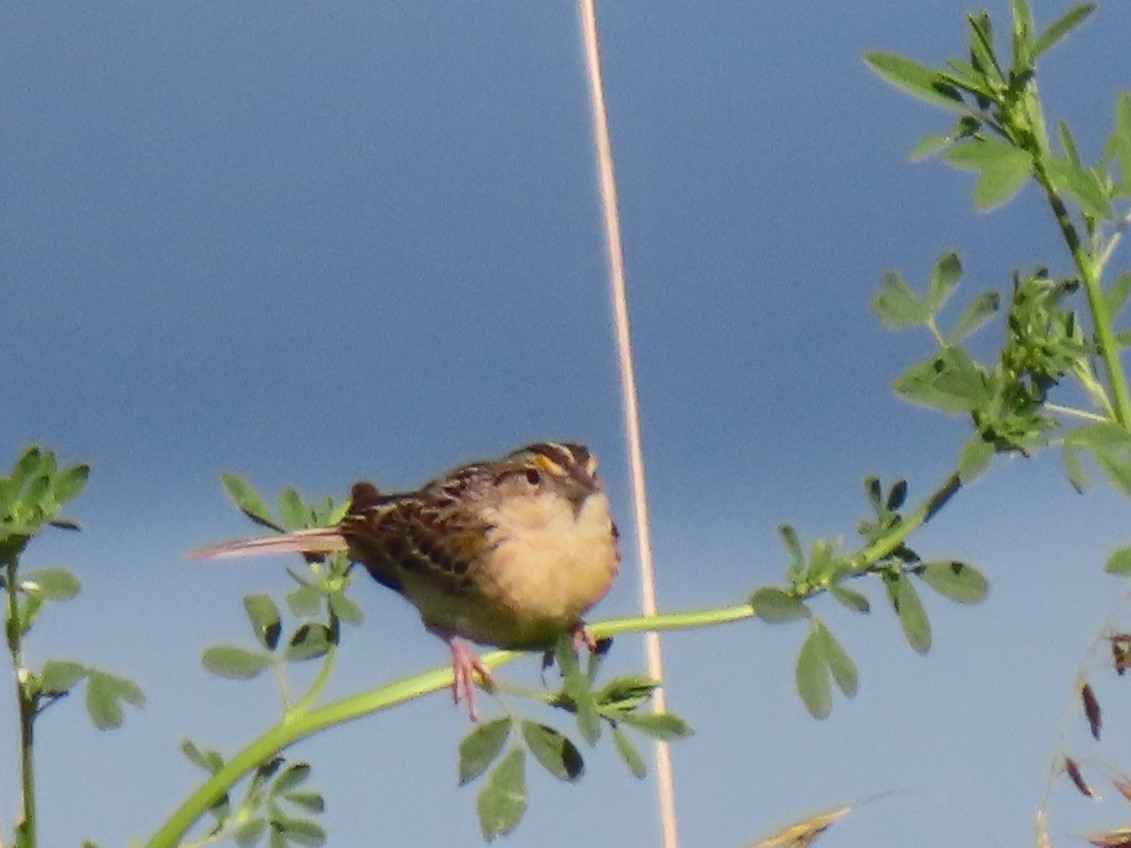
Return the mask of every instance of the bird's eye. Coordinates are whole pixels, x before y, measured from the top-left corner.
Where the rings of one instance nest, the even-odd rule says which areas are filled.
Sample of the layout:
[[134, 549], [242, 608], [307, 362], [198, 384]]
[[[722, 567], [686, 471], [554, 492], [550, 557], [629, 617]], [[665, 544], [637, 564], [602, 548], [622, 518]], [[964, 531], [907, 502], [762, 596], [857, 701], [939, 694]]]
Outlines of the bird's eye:
[[525, 472], [526, 479], [531, 486], [537, 486], [541, 480], [541, 476], [539, 472], [532, 468], [528, 468]]

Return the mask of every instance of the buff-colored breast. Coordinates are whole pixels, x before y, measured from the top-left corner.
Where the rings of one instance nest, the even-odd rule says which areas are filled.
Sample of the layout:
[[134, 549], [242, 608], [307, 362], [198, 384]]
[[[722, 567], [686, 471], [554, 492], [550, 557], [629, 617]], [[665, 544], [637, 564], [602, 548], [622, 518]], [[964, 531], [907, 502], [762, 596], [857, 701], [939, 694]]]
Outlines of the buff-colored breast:
[[494, 528], [488, 533], [487, 553], [472, 565], [470, 592], [450, 594], [439, 591], [433, 582], [403, 575], [403, 592], [419, 608], [425, 623], [481, 643], [511, 648], [543, 648], [551, 646], [558, 636], [578, 624], [583, 614], [607, 593], [617, 573], [619, 556], [606, 494], [597, 490], [578, 505], [568, 499], [548, 493], [534, 497], [505, 499], [484, 512], [483, 518]]

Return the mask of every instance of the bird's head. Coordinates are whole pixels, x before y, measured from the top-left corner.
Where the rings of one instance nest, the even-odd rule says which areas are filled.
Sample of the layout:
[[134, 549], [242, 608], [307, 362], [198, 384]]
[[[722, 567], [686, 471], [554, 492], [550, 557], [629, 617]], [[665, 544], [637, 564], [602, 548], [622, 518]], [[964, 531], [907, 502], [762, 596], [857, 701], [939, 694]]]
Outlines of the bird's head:
[[504, 470], [498, 479], [521, 477], [513, 482], [526, 485], [535, 490], [550, 490], [570, 500], [577, 509], [591, 495], [602, 490], [602, 486], [597, 476], [597, 459], [584, 445], [569, 443], [536, 443], [517, 450], [506, 456], [503, 461]]

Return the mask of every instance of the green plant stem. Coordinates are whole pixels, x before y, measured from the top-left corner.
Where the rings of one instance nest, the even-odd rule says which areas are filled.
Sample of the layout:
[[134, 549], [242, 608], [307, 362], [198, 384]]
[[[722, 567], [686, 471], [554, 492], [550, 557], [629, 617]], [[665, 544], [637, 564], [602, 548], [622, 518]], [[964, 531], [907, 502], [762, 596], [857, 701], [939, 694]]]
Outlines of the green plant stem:
[[18, 826], [22, 838], [16, 841], [23, 848], [35, 848], [37, 841], [36, 799], [34, 761], [34, 722], [36, 714], [34, 699], [29, 698], [24, 681], [18, 681], [21, 758], [21, 771], [23, 795], [23, 817]]
[[17, 826], [16, 844], [26, 848], [33, 848], [37, 843], [35, 777], [34, 764], [34, 722], [36, 715], [36, 703], [28, 688], [27, 672], [23, 663], [18, 591], [18, 562], [15, 556], [4, 559], [7, 603], [6, 637], [15, 677], [20, 727], [22, 801], [22, 817]]
[[1034, 173], [1045, 194], [1077, 269], [1086, 294], [1093, 320], [1094, 329], [1115, 402], [1114, 412], [1117, 422], [1126, 429], [1131, 430], [1131, 398], [1126, 375], [1119, 354], [1119, 348], [1113, 324], [1113, 318], [1104, 298], [1096, 263], [1088, 249], [1083, 245], [1066, 205], [1049, 178], [1042, 155], [1038, 152], [1034, 156]]
[[[322, 730], [393, 707], [419, 697], [452, 686], [451, 667], [436, 669], [312, 710], [293, 709], [282, 721], [254, 740], [205, 781], [167, 820], [146, 843], [147, 848], [172, 848], [180, 844], [190, 827], [241, 778], [256, 768], [261, 762], [300, 740]], [[679, 629], [710, 626], [753, 617], [753, 609], [748, 603], [720, 608], [674, 614], [618, 619], [596, 624], [590, 627], [594, 635], [600, 637], [659, 629]], [[493, 668], [529, 654], [529, 652], [499, 650], [480, 657], [486, 666]]]
[[926, 499], [913, 511], [907, 514], [883, 535], [870, 543], [853, 558], [852, 574], [863, 574], [873, 565], [893, 553], [920, 527], [932, 518], [943, 505], [961, 488], [962, 482], [960, 476], [956, 473], [951, 475]]
[[293, 709], [299, 712], [308, 711], [325, 688], [329, 681], [336, 663], [338, 652], [338, 646], [336, 642], [331, 642], [323, 659], [318, 673], [310, 688]]
[[[276, 725], [254, 740], [205, 781], [161, 826], [145, 844], [149, 848], [173, 848], [181, 843], [189, 828], [238, 781], [265, 760], [298, 741], [322, 730], [382, 711], [452, 685], [452, 668], [444, 667], [406, 678], [316, 709], [308, 709], [313, 696], [321, 692], [329, 671], [325, 668], [309, 694]], [[650, 616], [635, 616], [594, 623], [588, 628], [595, 638], [650, 631], [688, 629], [715, 626], [753, 618], [756, 612], [750, 603]], [[868, 567], [887, 556], [932, 516], [962, 486], [956, 474], [951, 476], [917, 508], [882, 537], [869, 544], [855, 559], [857, 575], [865, 573]], [[527, 655], [525, 651], [496, 650], [479, 658], [490, 669]], [[814, 587], [806, 596], [818, 595], [826, 587]]]

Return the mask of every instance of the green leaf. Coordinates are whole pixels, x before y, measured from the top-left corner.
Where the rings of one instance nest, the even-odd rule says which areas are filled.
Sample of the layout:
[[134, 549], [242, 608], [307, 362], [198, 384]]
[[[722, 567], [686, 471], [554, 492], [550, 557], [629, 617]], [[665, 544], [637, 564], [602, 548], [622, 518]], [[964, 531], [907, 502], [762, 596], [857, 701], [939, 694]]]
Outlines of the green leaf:
[[1052, 157], [1046, 163], [1046, 171], [1054, 187], [1071, 195], [1077, 202], [1085, 213], [1100, 220], [1114, 220], [1116, 216], [1109, 189], [1102, 183], [1098, 175], [1091, 169], [1064, 158]]
[[989, 466], [995, 453], [994, 446], [975, 436], [964, 444], [959, 458], [958, 471], [959, 478], [964, 485], [968, 484], [979, 477]]
[[241, 476], [230, 472], [221, 472], [221, 478], [223, 486], [230, 498], [243, 513], [254, 522], [279, 532], [285, 532], [284, 528], [275, 522], [265, 502], [251, 483]]
[[822, 719], [828, 716], [832, 707], [832, 699], [830, 683], [830, 673], [824, 649], [824, 641], [820, 635], [818, 629], [814, 628], [808, 635], [799, 652], [795, 675], [798, 692], [806, 708], [814, 718]]
[[827, 665], [834, 681], [845, 696], [852, 697], [856, 694], [858, 687], [858, 675], [856, 666], [854, 662], [830, 631], [822, 624], [818, 624], [818, 630], [824, 643], [822, 647]]
[[300, 626], [291, 640], [285, 652], [285, 657], [289, 660], [300, 661], [314, 659], [324, 656], [337, 641], [330, 629], [320, 623], [308, 623]]
[[350, 500], [348, 499], [336, 505], [327, 497], [324, 509], [320, 509], [316, 510], [315, 520], [315, 526], [330, 526], [339, 524], [349, 511], [351, 504]]
[[[979, 102], [990, 101], [994, 96], [994, 87], [990, 85], [984, 73], [967, 62], [951, 58], [947, 60], [948, 70], [941, 71], [940, 75], [943, 80], [950, 83], [958, 90], [974, 96]], [[981, 119], [976, 113], [966, 112], [957, 120], [952, 139], [972, 135], [981, 125]]]
[[754, 591], [750, 598], [750, 602], [754, 609], [755, 615], [767, 622], [775, 623], [807, 618], [810, 614], [808, 608], [802, 601], [780, 589], [773, 587], [763, 587]]
[[636, 730], [655, 739], [667, 741], [672, 741], [690, 736], [694, 732], [684, 719], [671, 713], [646, 713], [635, 712], [619, 715], [617, 720], [632, 727]]
[[296, 787], [307, 779], [312, 771], [309, 763], [299, 762], [288, 766], [279, 776], [272, 785], [271, 790], [272, 795], [284, 794]]
[[659, 687], [659, 683], [646, 676], [639, 675], [616, 677], [596, 695], [596, 700], [599, 705], [625, 711], [629, 711], [635, 709], [647, 701], [655, 690]]
[[285, 799], [290, 803], [296, 806], [314, 813], [321, 813], [325, 811], [325, 802], [321, 794], [313, 791], [293, 791], [285, 794]]
[[587, 659], [586, 676], [590, 685], [595, 681], [600, 671], [601, 666], [605, 657], [608, 653], [612, 643], [612, 637], [606, 637], [598, 640], [594, 650], [590, 651]]
[[882, 515], [884, 510], [882, 492], [882, 486], [880, 480], [874, 476], [865, 477], [864, 486], [869, 503], [878, 515]]
[[77, 597], [81, 590], [81, 581], [68, 569], [56, 567], [39, 569], [24, 573], [21, 580], [21, 588], [28, 593], [37, 593], [45, 600], [57, 602], [64, 602]]
[[281, 620], [280, 613], [275, 603], [267, 594], [251, 594], [244, 596], [243, 601], [248, 618], [256, 637], [265, 648], [273, 651], [277, 647], [281, 632]]
[[795, 528], [789, 524], [783, 524], [778, 527], [779, 536], [793, 560], [804, 560], [804, 553]]
[[884, 578], [892, 607], [898, 617], [906, 639], [913, 649], [922, 654], [927, 652], [931, 645], [931, 631], [928, 617], [916, 590], [907, 578], [901, 575], [894, 577]]
[[287, 595], [287, 605], [293, 615], [300, 618], [315, 616], [320, 612], [324, 593], [314, 586], [303, 584]]
[[225, 765], [222, 757], [216, 750], [201, 750], [190, 739], [183, 739], [181, 745], [181, 749], [185, 756], [195, 765], [213, 775]]
[[1104, 293], [1104, 301], [1112, 317], [1116, 316], [1124, 307], [1131, 292], [1131, 270], [1121, 275]]
[[329, 608], [342, 621], [348, 624], [355, 625], [361, 624], [364, 620], [364, 613], [362, 608], [341, 592], [334, 592], [328, 595]]
[[898, 329], [925, 323], [932, 316], [932, 310], [929, 304], [921, 300], [897, 272], [889, 270], [884, 275], [880, 290], [874, 296], [871, 303], [872, 309], [884, 326], [890, 329]]
[[948, 347], [929, 360], [913, 365], [896, 378], [893, 388], [895, 392], [909, 401], [950, 414], [968, 413], [985, 407], [993, 397], [986, 377], [977, 364], [960, 348]]
[[40, 451], [39, 447], [34, 445], [28, 447], [13, 466], [10, 476], [17, 486], [22, 486], [35, 475], [39, 474], [47, 461], [44, 454]]
[[587, 678], [579, 678], [586, 681], [586, 686], [569, 685], [571, 679], [566, 680], [563, 689], [575, 704], [576, 710], [576, 720], [583, 739], [590, 745], [594, 745], [600, 737], [601, 727], [600, 714], [596, 700], [592, 692], [588, 689]]
[[276, 815], [272, 822], [274, 829], [284, 837], [286, 841], [313, 848], [324, 845], [326, 841], [326, 834], [324, 829], [314, 821], [303, 819], [288, 818]]
[[32, 479], [25, 489], [23, 497], [24, 503], [35, 507], [45, 513], [50, 513], [54, 511], [49, 503], [51, 483], [51, 477], [44, 474]]
[[1067, 459], [1070, 444], [1082, 446], [1090, 450], [1101, 470], [1116, 489], [1126, 495], [1131, 496], [1131, 435], [1116, 425], [1104, 423], [1098, 423], [1079, 428], [1065, 435], [1065, 455]]
[[870, 603], [866, 596], [855, 590], [841, 584], [831, 584], [829, 587], [830, 594], [845, 607], [855, 612], [862, 613], [868, 613], [870, 610]]
[[245, 650], [237, 646], [227, 645], [218, 645], [207, 648], [202, 654], [202, 664], [206, 670], [219, 676], [232, 679], [251, 679], [273, 665], [271, 657]]
[[303, 502], [295, 487], [288, 487], [281, 492], [279, 498], [280, 511], [284, 528], [289, 531], [303, 529], [309, 526], [310, 512]]
[[88, 670], [86, 666], [75, 662], [55, 660], [47, 660], [39, 677], [41, 693], [47, 695], [59, 695], [67, 693], [76, 685], [87, 676]]
[[1004, 80], [1002, 70], [995, 53], [990, 19], [987, 12], [969, 15], [967, 19], [971, 31], [970, 48], [972, 60], [991, 81], [1001, 84]]
[[886, 82], [912, 95], [935, 105], [964, 110], [964, 104], [960, 93], [951, 85], [943, 80], [939, 72], [917, 62], [892, 53], [875, 51], [866, 53], [864, 58], [869, 67]]
[[1087, 488], [1089, 484], [1089, 479], [1080, 456], [1081, 450], [1069, 441], [1065, 440], [1062, 446], [1062, 457], [1066, 474], [1070, 483], [1077, 492], [1082, 494]]
[[[554, 647], [554, 658], [561, 674], [566, 680], [579, 677], [581, 673], [577, 654], [573, 646], [573, 641], [571, 635], [562, 633]], [[587, 687], [587, 682], [579, 681], [580, 685]]]
[[1105, 146], [1106, 155], [1113, 156], [1118, 164], [1124, 192], [1131, 191], [1131, 92], [1123, 92], [1117, 99], [1115, 114], [1115, 124], [1112, 135]]
[[486, 724], [482, 724], [465, 737], [459, 747], [459, 785], [463, 785], [483, 774], [503, 749], [511, 729], [511, 720], [507, 718], [500, 718]]
[[529, 750], [540, 764], [552, 775], [560, 780], [573, 781], [581, 776], [584, 766], [583, 759], [579, 751], [571, 741], [552, 727], [523, 720], [521, 726], [523, 737]]
[[488, 782], [478, 797], [478, 814], [482, 836], [488, 841], [511, 832], [524, 815], [527, 805], [525, 781], [525, 756], [522, 748], [515, 748], [492, 770]]
[[989, 592], [989, 582], [975, 567], [956, 561], [925, 563], [918, 574], [932, 589], [951, 600], [964, 604], [976, 604], [984, 601]]
[[255, 818], [244, 822], [236, 828], [233, 834], [234, 841], [242, 848], [247, 848], [258, 843], [261, 838], [266, 826], [265, 820], [261, 818]]
[[[1032, 44], [1034, 21], [1031, 8], [1028, 0], [1011, 0], [1011, 8], [1013, 24], [1013, 45], [1015, 56], [1014, 72], [1019, 74], [1024, 68], [1032, 64]], [[1022, 67], [1017, 66], [1019, 61]]]
[[1068, 160], [1075, 166], [1080, 167], [1082, 162], [1076, 143], [1069, 126], [1066, 121], [1062, 119], [1058, 121], [1058, 132], [1063, 149]]
[[1097, 6], [1093, 3], [1085, 3], [1074, 7], [1048, 26], [1037, 39], [1033, 47], [1032, 56], [1034, 60], [1048, 50], [1086, 20]]
[[943, 155], [942, 159], [957, 168], [978, 173], [974, 196], [976, 208], [982, 211], [989, 211], [1005, 203], [1021, 189], [1032, 170], [1032, 159], [1028, 153], [1007, 143], [986, 138], [977, 138], [956, 142]]
[[[285, 761], [282, 756], [275, 754], [260, 762], [255, 768], [248, 788], [245, 793], [245, 798], [252, 799], [261, 799], [263, 795], [263, 788], [272, 777], [276, 774]], [[244, 806], [248, 806], [246, 800]]]
[[962, 273], [961, 263], [957, 255], [953, 252], [949, 252], [940, 257], [931, 275], [928, 291], [928, 300], [932, 313], [937, 312], [944, 304], [957, 285]]
[[946, 148], [952, 141], [951, 136], [939, 134], [931, 134], [926, 136], [914, 145], [908, 155], [909, 161], [918, 162], [928, 158]]
[[897, 511], [904, 505], [908, 491], [908, 483], [904, 480], [900, 479], [893, 484], [888, 494], [885, 505], [885, 510], [891, 512]]
[[123, 702], [141, 707], [145, 699], [141, 689], [130, 680], [95, 669], [89, 669], [86, 690], [86, 705], [88, 713], [96, 727], [103, 730], [119, 727], [124, 719]]
[[79, 464], [70, 467], [54, 477], [52, 488], [53, 497], [58, 505], [62, 505], [74, 499], [84, 488], [88, 479], [90, 470], [89, 465]]
[[1109, 557], [1104, 566], [1104, 571], [1111, 574], [1123, 577], [1131, 576], [1131, 546], [1121, 548], [1116, 551]]
[[983, 326], [994, 314], [998, 310], [1000, 303], [1000, 294], [993, 292], [985, 292], [980, 295], [969, 304], [957, 321], [947, 336], [948, 343], [955, 345]]
[[643, 779], [647, 774], [647, 768], [644, 758], [626, 735], [615, 724], [611, 729], [615, 747], [621, 759], [636, 778]]
[[28, 447], [14, 464], [10, 476], [13, 481], [18, 487], [22, 487], [35, 476], [41, 476], [44, 470], [54, 465], [54, 455], [50, 452], [42, 452], [38, 446], [33, 445]]

